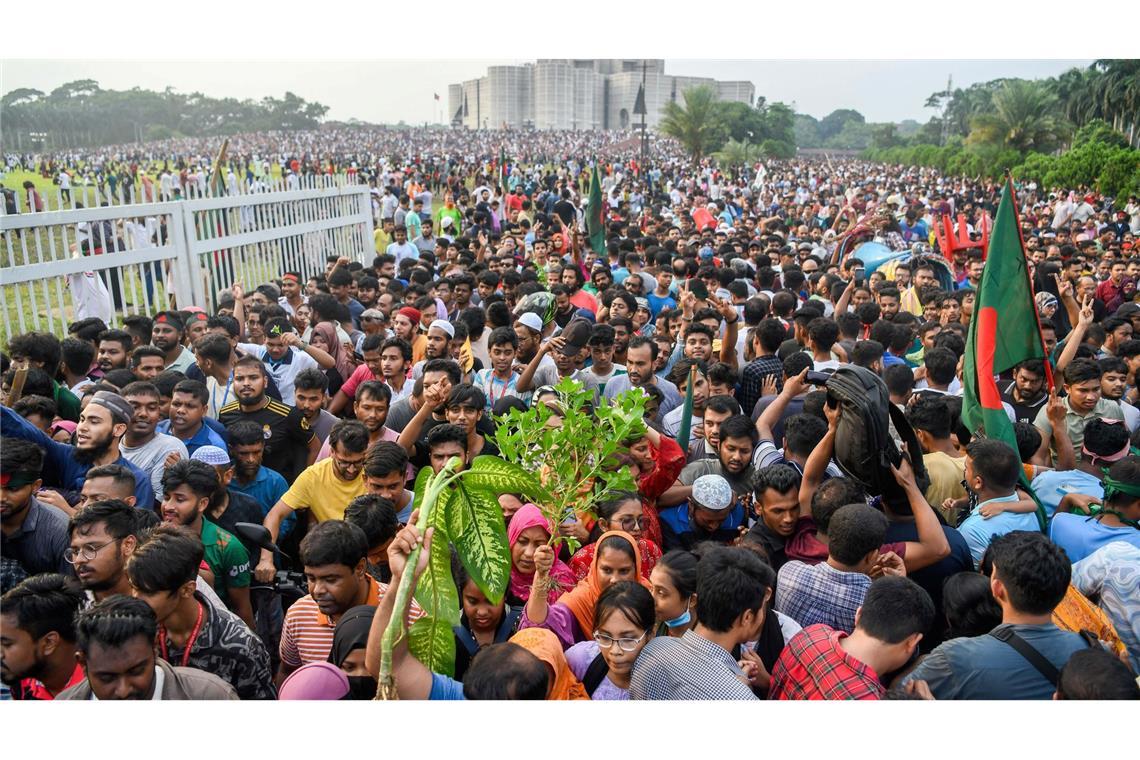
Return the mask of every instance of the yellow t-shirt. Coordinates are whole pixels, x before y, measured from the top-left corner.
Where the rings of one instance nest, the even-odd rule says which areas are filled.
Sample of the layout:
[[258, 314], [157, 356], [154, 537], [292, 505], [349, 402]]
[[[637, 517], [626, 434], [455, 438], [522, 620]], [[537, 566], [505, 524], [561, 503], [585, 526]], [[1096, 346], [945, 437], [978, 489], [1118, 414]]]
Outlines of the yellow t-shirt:
[[374, 247], [377, 254], [382, 254], [386, 252], [388, 246], [392, 241], [389, 235], [381, 228], [376, 228], [374, 232]]
[[356, 497], [365, 493], [365, 486], [361, 472], [353, 481], [342, 481], [334, 472], [334, 461], [331, 457], [315, 463], [303, 470], [281, 500], [294, 510], [310, 509], [318, 522], [335, 519], [342, 520], [348, 504]]
[[964, 470], [965, 458], [953, 458], [941, 451], [924, 454], [924, 464], [931, 482], [925, 493], [926, 498], [933, 508], [941, 512], [949, 525], [954, 526], [954, 520], [942, 510], [942, 504], [947, 498], [956, 499], [964, 498], [966, 494], [961, 482], [964, 478]]

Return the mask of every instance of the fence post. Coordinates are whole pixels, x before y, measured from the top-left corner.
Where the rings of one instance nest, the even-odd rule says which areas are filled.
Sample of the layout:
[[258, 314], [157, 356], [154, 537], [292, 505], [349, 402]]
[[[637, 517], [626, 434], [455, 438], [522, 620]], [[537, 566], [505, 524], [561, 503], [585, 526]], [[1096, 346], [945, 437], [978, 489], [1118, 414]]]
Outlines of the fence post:
[[176, 230], [174, 239], [178, 250], [179, 269], [185, 273], [179, 283], [179, 292], [186, 299], [179, 304], [180, 308], [190, 305], [197, 305], [212, 312], [212, 299], [208, 299], [198, 256], [193, 249], [193, 245], [197, 240], [193, 212], [186, 201], [181, 201], [176, 204], [176, 209], [172, 214], [172, 223]]

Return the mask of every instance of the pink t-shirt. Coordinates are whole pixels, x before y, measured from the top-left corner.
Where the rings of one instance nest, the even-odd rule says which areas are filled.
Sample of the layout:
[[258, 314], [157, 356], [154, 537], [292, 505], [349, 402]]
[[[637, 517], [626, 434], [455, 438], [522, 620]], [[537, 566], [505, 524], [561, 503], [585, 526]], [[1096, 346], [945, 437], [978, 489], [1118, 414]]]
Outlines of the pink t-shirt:
[[361, 383], [373, 380], [383, 380], [383, 376], [374, 376], [367, 364], [360, 364], [354, 371], [346, 381], [341, 385], [340, 390], [350, 399], [354, 399], [356, 390]]

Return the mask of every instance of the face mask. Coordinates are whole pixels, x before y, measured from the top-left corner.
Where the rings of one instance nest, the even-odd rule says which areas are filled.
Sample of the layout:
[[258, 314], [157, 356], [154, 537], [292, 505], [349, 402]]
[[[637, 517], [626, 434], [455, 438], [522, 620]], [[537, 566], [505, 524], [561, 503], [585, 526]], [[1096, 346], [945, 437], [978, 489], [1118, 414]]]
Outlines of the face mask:
[[346, 679], [349, 681], [349, 692], [344, 699], [356, 701], [365, 701], [374, 699], [377, 691], [377, 680], [373, 678], [365, 676], [350, 676]]
[[691, 620], [691, 614], [690, 607], [686, 606], [684, 612], [680, 615], [670, 620], [664, 621], [666, 626], [669, 628], [676, 628], [687, 625]]

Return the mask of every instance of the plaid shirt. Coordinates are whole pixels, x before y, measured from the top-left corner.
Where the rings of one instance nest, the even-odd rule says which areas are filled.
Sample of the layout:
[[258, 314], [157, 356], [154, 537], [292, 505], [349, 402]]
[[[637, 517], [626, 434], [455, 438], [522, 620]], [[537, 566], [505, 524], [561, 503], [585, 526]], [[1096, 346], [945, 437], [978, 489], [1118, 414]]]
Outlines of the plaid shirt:
[[634, 665], [630, 681], [629, 698], [636, 700], [753, 700], [758, 699], [741, 679], [740, 667], [727, 650], [690, 630], [680, 638], [662, 636], [652, 639], [640, 653]]
[[780, 656], [773, 670], [769, 695], [769, 700], [877, 700], [883, 698], [885, 691], [876, 673], [868, 666], [846, 653], [840, 646], [840, 641], [848, 635], [825, 625], [813, 625], [804, 629], [791, 639]]
[[779, 569], [776, 593], [775, 608], [792, 618], [805, 627], [821, 623], [848, 633], [853, 632], [855, 625], [855, 612], [862, 603], [867, 590], [871, 584], [871, 579], [865, 574], [840, 571], [830, 566], [826, 561], [816, 565], [808, 565], [799, 561], [789, 561]]
[[759, 357], [744, 367], [742, 371], [741, 385], [738, 400], [741, 405], [743, 414], [751, 416], [754, 407], [762, 395], [761, 386], [765, 377], [769, 375], [775, 375], [778, 383], [783, 379], [783, 364], [776, 355], [768, 355]]

